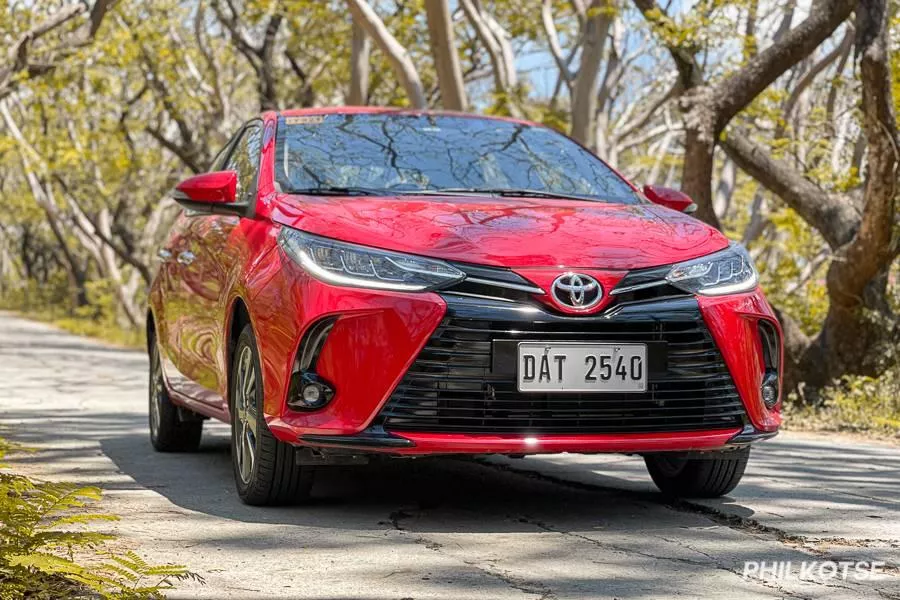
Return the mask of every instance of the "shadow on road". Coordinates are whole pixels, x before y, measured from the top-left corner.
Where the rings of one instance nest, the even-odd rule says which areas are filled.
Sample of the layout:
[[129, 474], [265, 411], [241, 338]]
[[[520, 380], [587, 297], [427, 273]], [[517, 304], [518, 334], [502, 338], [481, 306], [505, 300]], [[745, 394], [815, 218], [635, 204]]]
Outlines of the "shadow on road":
[[[340, 524], [334, 513], [350, 521], [371, 517], [373, 509], [387, 516], [423, 509], [451, 513], [463, 511], [486, 515], [542, 514], [601, 517], [607, 526], [628, 525], [641, 511], [667, 504], [647, 479], [639, 482], [634, 476], [635, 465], [627, 465], [632, 477], [624, 479], [615, 476], [616, 464], [587, 458], [580, 464], [578, 476], [565, 483], [532, 472], [532, 460], [510, 461], [502, 468], [477, 461], [443, 458], [377, 460], [363, 467], [329, 467], [318, 470], [313, 501], [303, 507], [261, 508], [243, 506], [236, 495], [232, 478], [227, 425], [207, 421], [200, 452], [185, 454], [160, 454], [149, 445], [145, 415], [138, 413], [106, 413], [71, 410], [55, 411], [50, 419], [34, 410], [6, 411], [4, 421], [21, 423], [12, 437], [26, 443], [41, 445], [63, 436], [68, 442], [64, 448], [52, 448], [18, 461], [43, 461], [60, 465], [54, 475], [64, 477], [67, 465], [82, 470], [79, 453], [97, 454], [95, 442], [123, 476], [103, 482], [104, 473], [97, 471], [102, 486], [107, 489], [150, 488], [184, 509], [247, 522], [304, 524], [321, 526], [323, 521]], [[842, 461], [836, 464], [831, 453], [820, 446], [811, 446], [804, 468], [777, 474], [780, 480], [800, 484], [827, 480], [830, 485], [859, 483], [886, 494], [897, 485], [895, 469], [861, 473], [857, 465], [884, 460], [884, 456], [859, 448], [842, 451]], [[747, 481], [738, 488], [736, 498], [724, 498], [717, 503], [734, 515], [750, 519], [755, 511], [739, 502], [740, 495], [755, 497], [766, 494], [765, 481]], [[888, 515], [895, 507], [891, 501], [874, 499], [870, 494], [842, 497], [841, 502], [882, 505]], [[828, 485], [815, 488], [804, 486], [793, 492], [811, 502], [829, 499]], [[786, 450], [773, 443], [757, 456], [770, 462], [784, 461]], [[613, 474], [601, 471], [611, 467]], [[448, 521], [448, 530], [456, 526]]]
[[[47, 475], [64, 478], [77, 470], [79, 479], [91, 478], [84, 470], [96, 468], [97, 483], [108, 490], [152, 489], [183, 509], [248, 522], [320, 526], [324, 524], [355, 526], [361, 518], [370, 522], [374, 513], [398, 527], [413, 512], [425, 509], [442, 513], [481, 515], [484, 530], [491, 528], [489, 517], [528, 514], [599, 518], [609, 526], [634, 520], [642, 511], [663, 501], [648, 482], [628, 488], [623, 480], [600, 474], [593, 476], [592, 489], [582, 486], [568, 486], [503, 470], [476, 461], [448, 458], [382, 459], [360, 467], [331, 467], [318, 469], [313, 501], [301, 507], [259, 508], [242, 505], [235, 492], [231, 467], [228, 430], [225, 424], [207, 422], [199, 453], [167, 454], [154, 452], [149, 442], [145, 416], [138, 413], [87, 413], [76, 411], [55, 411], [51, 422], [32, 411], [6, 411], [3, 421], [19, 423], [13, 437], [25, 444], [48, 445], [62, 435], [68, 443], [16, 458], [16, 462], [39, 462], [58, 466]], [[112, 474], [89, 460], [98, 454], [96, 442], [101, 452], [115, 464]], [[447, 532], [458, 528], [452, 519], [445, 523]], [[533, 525], [523, 525], [524, 529], [533, 530]]]

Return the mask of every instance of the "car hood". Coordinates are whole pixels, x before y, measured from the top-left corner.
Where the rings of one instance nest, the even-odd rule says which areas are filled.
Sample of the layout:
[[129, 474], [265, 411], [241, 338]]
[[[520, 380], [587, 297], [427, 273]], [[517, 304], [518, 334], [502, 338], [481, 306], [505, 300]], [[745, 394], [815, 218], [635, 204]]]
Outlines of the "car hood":
[[648, 204], [628, 205], [572, 200], [482, 197], [478, 196], [326, 197], [279, 195], [272, 207], [272, 219], [280, 224], [348, 242], [449, 260], [502, 267], [593, 268], [623, 270], [662, 265], [698, 257], [727, 247], [729, 241], [717, 230], [689, 216], [660, 206]]

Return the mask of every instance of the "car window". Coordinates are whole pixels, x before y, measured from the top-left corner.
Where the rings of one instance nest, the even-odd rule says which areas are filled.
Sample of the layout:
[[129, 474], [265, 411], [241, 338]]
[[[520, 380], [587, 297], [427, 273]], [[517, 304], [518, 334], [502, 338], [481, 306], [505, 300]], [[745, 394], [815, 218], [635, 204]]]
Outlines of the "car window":
[[225, 145], [216, 155], [212, 161], [208, 172], [213, 172], [222, 170], [229, 151], [232, 145], [233, 138], [225, 144]]
[[283, 190], [296, 191], [327, 187], [357, 187], [402, 192], [449, 189], [482, 190], [526, 190], [584, 196], [586, 200], [636, 204], [641, 201], [630, 185], [597, 157], [568, 138], [548, 128], [518, 122], [462, 116], [399, 114], [330, 114], [281, 118], [276, 136], [276, 177]]
[[260, 162], [261, 146], [261, 126], [254, 124], [247, 127], [236, 144], [224, 166], [224, 170], [234, 170], [238, 176], [236, 196], [239, 202], [248, 202], [252, 199], [247, 197], [255, 192], [255, 184]]

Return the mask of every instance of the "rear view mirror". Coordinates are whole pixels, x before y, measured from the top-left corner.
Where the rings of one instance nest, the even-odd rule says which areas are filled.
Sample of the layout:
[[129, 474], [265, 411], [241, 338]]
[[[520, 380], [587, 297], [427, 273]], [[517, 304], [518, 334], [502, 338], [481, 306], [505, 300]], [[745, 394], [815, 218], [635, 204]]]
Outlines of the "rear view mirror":
[[234, 214], [243, 215], [246, 211], [246, 205], [236, 203], [237, 179], [237, 172], [228, 170], [206, 173], [191, 177], [178, 184], [173, 194], [174, 199], [181, 205], [190, 210], [220, 214]]
[[647, 185], [643, 189], [644, 195], [653, 203], [681, 212], [690, 214], [697, 210], [697, 206], [690, 197], [678, 190], [661, 186]]

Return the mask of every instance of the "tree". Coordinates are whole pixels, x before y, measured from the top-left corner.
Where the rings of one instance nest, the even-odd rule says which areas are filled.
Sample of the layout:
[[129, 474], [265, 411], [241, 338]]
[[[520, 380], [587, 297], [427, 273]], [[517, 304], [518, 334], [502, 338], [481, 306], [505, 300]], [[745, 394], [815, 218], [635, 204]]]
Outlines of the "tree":
[[442, 105], [449, 110], [465, 111], [468, 104], [459, 60], [454, 39], [453, 25], [447, 0], [425, 0], [425, 6], [432, 52], [440, 86]]
[[898, 322], [885, 297], [886, 271], [900, 251], [895, 233], [896, 205], [900, 191], [900, 148], [892, 94], [887, 35], [887, 8], [884, 0], [860, 2], [856, 10], [856, 54], [859, 60], [862, 123], [868, 158], [866, 178], [861, 200], [852, 194], [831, 192], [812, 182], [785, 161], [772, 158], [766, 150], [739, 130], [730, 130], [723, 141], [724, 150], [741, 168], [782, 199], [823, 236], [834, 255], [827, 272], [828, 311], [821, 329], [812, 336], [805, 334], [789, 315], [781, 314], [792, 373], [790, 384], [803, 382], [812, 389], [822, 388], [846, 373], [878, 375], [886, 366], [884, 358], [891, 355], [898, 340]]
[[479, 0], [460, 0], [460, 5], [475, 31], [477, 37], [488, 54], [492, 67], [495, 102], [511, 115], [518, 116], [522, 114], [516, 99], [517, 90], [519, 85], [514, 52], [511, 45], [509, 33], [500, 24], [482, 5]]
[[681, 89], [679, 99], [685, 131], [684, 156], [681, 183], [683, 191], [694, 199], [698, 206], [697, 217], [721, 229], [719, 220], [713, 209], [712, 194], [714, 151], [718, 138], [732, 119], [747, 106], [768, 86], [799, 61], [807, 56], [848, 18], [854, 7], [854, 0], [821, 0], [806, 20], [785, 34], [763, 51], [750, 57], [745, 64], [717, 82], [707, 81], [695, 56], [695, 50], [682, 44], [675, 32], [679, 29], [654, 0], [634, 0], [635, 4], [655, 29], [668, 48], [677, 70]]
[[[48, 74], [77, 48], [88, 44], [94, 37], [115, 0], [97, 0], [91, 8], [84, 0], [70, 4], [66, 4], [20, 35], [9, 49], [5, 58], [0, 64], [0, 100], [12, 94], [22, 82], [22, 72], [29, 78], [39, 77]], [[63, 31], [55, 44], [49, 44], [42, 48], [35, 49], [35, 45], [49, 34], [58, 31]], [[75, 29], [64, 30], [70, 23], [75, 23]], [[87, 13], [87, 20], [80, 19]]]
[[572, 103], [572, 119], [571, 134], [575, 139], [588, 146], [594, 146], [596, 125], [595, 116], [597, 104], [597, 81], [614, 9], [608, 0], [593, 0], [588, 11], [583, 39], [583, 48], [580, 67], [574, 83]]
[[406, 91], [408, 99], [413, 108], [426, 108], [427, 102], [423, 85], [417, 69], [406, 50], [390, 32], [377, 14], [365, 0], [348, 0], [348, 4], [354, 20], [375, 42], [391, 63], [395, 74]]
[[366, 105], [368, 96], [369, 76], [369, 65], [371, 49], [371, 42], [365, 31], [355, 20], [352, 27], [352, 38], [350, 86], [347, 99], [349, 105]]

